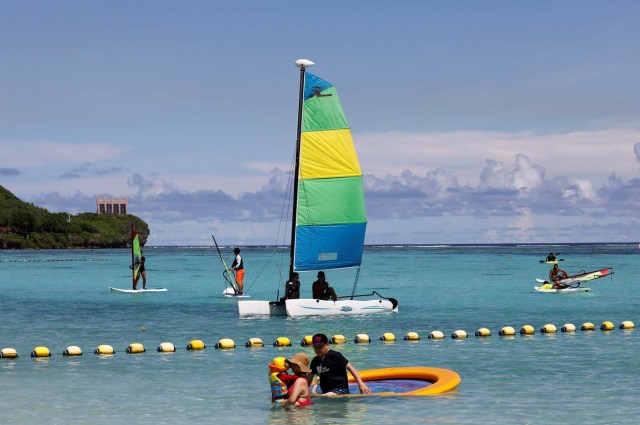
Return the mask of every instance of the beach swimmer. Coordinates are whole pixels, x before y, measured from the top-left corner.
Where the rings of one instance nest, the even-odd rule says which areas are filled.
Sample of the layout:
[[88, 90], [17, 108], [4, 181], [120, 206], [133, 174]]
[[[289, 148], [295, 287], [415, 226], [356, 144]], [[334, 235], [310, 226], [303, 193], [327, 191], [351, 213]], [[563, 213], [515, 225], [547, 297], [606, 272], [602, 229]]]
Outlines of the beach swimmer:
[[356, 381], [358, 385], [360, 393], [365, 394], [370, 394], [373, 392], [363, 381], [354, 365], [350, 362], [339, 352], [329, 349], [328, 337], [324, 334], [317, 334], [312, 337], [313, 347], [316, 355], [311, 362], [311, 376], [318, 374], [320, 381], [321, 394], [330, 395], [349, 394], [347, 371], [349, 371]]
[[[308, 374], [312, 371], [309, 367], [309, 358], [305, 353], [299, 352], [289, 359], [282, 357], [275, 358], [269, 366], [269, 376], [272, 395], [272, 402], [288, 405], [305, 406], [314, 404], [309, 398], [310, 396]], [[291, 368], [292, 374], [284, 373]]]

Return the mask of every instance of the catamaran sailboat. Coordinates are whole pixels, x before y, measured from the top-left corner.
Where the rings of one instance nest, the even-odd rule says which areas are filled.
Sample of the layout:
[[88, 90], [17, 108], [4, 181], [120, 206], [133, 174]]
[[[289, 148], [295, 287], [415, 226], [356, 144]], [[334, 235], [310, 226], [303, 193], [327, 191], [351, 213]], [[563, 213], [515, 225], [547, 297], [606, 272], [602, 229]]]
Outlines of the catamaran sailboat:
[[287, 315], [293, 317], [327, 315], [356, 315], [387, 312], [397, 312], [398, 305], [396, 299], [383, 297], [375, 291], [369, 294], [356, 295], [355, 291], [363, 250], [367, 222], [364, 199], [363, 178], [352, 137], [334, 85], [305, 71], [315, 63], [301, 58], [294, 63], [300, 70], [300, 88], [293, 191], [293, 202], [289, 273], [290, 280], [294, 272], [350, 268], [358, 268], [351, 295], [339, 297], [336, 301], [306, 298], [271, 301], [238, 300], [239, 315], [243, 316], [262, 315]]

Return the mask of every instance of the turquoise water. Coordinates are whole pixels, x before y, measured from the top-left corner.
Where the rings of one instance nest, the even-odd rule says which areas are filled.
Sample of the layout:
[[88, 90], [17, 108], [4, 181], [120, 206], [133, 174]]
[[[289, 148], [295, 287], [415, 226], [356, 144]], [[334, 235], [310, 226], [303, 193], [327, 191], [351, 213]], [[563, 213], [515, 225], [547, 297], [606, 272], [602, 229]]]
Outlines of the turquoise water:
[[[0, 359], [0, 419], [1, 423], [107, 424], [133, 422], [142, 424], [209, 423], [319, 423], [556, 424], [638, 423], [640, 330], [623, 331], [616, 328], [624, 319], [640, 324], [637, 274], [640, 269], [640, 249], [635, 245], [601, 245], [389, 247], [370, 247], [365, 251], [358, 292], [376, 291], [399, 300], [399, 313], [364, 317], [309, 319], [238, 319], [235, 300], [220, 296], [224, 288], [219, 261], [212, 248], [145, 248], [149, 286], [169, 288], [167, 293], [136, 295], [110, 294], [108, 286], [128, 287], [130, 254], [127, 250], [0, 252], [0, 348], [11, 347], [19, 351], [19, 359]], [[347, 344], [336, 347], [360, 369], [399, 366], [430, 366], [456, 370], [463, 380], [457, 390], [442, 397], [322, 399], [309, 408], [272, 408], [266, 366], [275, 357], [310, 349], [298, 345], [303, 336], [319, 332], [346, 335]], [[535, 278], [546, 278], [549, 267], [538, 262], [550, 251], [560, 252], [561, 266], [570, 273], [613, 266], [615, 275], [589, 283], [592, 292], [557, 295], [534, 293]], [[269, 248], [243, 248], [251, 299], [275, 299], [279, 273]], [[327, 271], [327, 278], [340, 295], [349, 293], [353, 271]], [[534, 336], [499, 337], [497, 332], [506, 325], [518, 330], [527, 323], [537, 329]], [[580, 324], [591, 321], [598, 328], [604, 320], [614, 322], [615, 331], [580, 332]], [[54, 353], [50, 359], [32, 359], [28, 353], [42, 344]], [[235, 350], [214, 350], [214, 344], [222, 338], [232, 338], [238, 346]], [[100, 343], [114, 346], [116, 356], [96, 356], [92, 352]], [[203, 339], [209, 348], [198, 353], [184, 350], [192, 339]], [[126, 346], [137, 341], [148, 349], [145, 354], [125, 354]], [[69, 345], [81, 346], [82, 357], [62, 357], [61, 352]], [[156, 347], [166, 340], [177, 346], [177, 353], [156, 353]], [[270, 344], [282, 335], [291, 339], [294, 347], [276, 348]], [[313, 274], [301, 274], [302, 293], [309, 295]], [[250, 337], [260, 337], [267, 346], [255, 349], [243, 347]], [[352, 343], [356, 333], [368, 333], [374, 342], [366, 345]], [[540, 334], [539, 329], [548, 322], [557, 325], [558, 334]], [[448, 337], [457, 329], [468, 331], [470, 338], [457, 341]], [[385, 332], [393, 332], [399, 341], [391, 344], [377, 340]], [[492, 337], [479, 338], [472, 336], [479, 327], [491, 328]], [[439, 341], [426, 339], [430, 331], [441, 330], [448, 338]], [[422, 335], [419, 343], [401, 340], [411, 330]], [[574, 323], [579, 330], [572, 334], [559, 332], [564, 323]]]

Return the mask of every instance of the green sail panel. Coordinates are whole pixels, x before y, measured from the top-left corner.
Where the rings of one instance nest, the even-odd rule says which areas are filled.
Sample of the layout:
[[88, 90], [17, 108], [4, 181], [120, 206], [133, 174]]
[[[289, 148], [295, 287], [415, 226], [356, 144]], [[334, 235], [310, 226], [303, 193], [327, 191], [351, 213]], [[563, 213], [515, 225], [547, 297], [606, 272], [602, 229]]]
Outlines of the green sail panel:
[[349, 128], [349, 126], [340, 103], [335, 87], [331, 87], [304, 101], [303, 109], [302, 132], [309, 132], [325, 130], [332, 130]]
[[297, 226], [367, 223], [362, 176], [353, 177], [324, 179], [307, 179], [299, 181], [297, 220]]
[[133, 262], [132, 266], [133, 272], [133, 279], [135, 280], [138, 276], [140, 272], [141, 264], [142, 252], [140, 246], [139, 235], [134, 229], [132, 232], [132, 258]]

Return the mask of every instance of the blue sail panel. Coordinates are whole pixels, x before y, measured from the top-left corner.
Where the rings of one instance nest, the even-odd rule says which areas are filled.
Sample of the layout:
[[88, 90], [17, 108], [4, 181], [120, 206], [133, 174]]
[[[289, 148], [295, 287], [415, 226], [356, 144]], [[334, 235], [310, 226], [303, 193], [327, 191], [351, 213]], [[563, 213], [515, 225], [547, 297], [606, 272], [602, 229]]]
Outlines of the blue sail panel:
[[361, 262], [366, 228], [366, 223], [356, 223], [352, 224], [312, 226], [298, 226], [296, 233], [296, 249], [294, 263], [294, 270], [299, 271], [321, 270], [359, 266]]
[[304, 99], [305, 101], [310, 98], [320, 94], [327, 89], [332, 87], [334, 85], [313, 74], [307, 72], [305, 77], [304, 94]]

